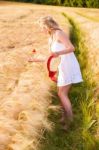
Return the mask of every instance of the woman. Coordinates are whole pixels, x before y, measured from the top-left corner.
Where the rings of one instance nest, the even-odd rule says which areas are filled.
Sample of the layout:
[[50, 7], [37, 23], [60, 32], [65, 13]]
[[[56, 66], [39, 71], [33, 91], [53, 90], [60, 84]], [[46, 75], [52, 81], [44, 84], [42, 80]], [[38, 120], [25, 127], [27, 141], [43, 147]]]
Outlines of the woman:
[[81, 82], [83, 81], [81, 73], [79, 64], [77, 59], [74, 53], [75, 49], [73, 45], [68, 37], [65, 32], [61, 29], [56, 21], [50, 16], [44, 16], [46, 17], [41, 17], [38, 22], [41, 28], [41, 32], [42, 30], [46, 35], [46, 33], [50, 35], [49, 42], [50, 48], [49, 48], [51, 52], [54, 56], [54, 57], [58, 57], [59, 56], [61, 60], [60, 59], [60, 63], [58, 67], [58, 76], [57, 81], [58, 93], [59, 99], [60, 97], [61, 104], [63, 108], [64, 112], [60, 121], [64, 124], [64, 129], [67, 129], [68, 126], [69, 125], [65, 124], [65, 119], [67, 115], [68, 122], [69, 124], [72, 120], [73, 122], [73, 115], [71, 103], [68, 95], [72, 84]]

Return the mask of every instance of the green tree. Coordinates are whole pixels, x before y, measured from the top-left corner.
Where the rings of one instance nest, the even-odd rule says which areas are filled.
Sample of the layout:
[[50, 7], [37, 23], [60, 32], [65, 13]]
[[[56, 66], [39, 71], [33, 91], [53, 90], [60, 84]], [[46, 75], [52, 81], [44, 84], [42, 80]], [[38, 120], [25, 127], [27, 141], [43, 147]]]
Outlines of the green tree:
[[99, 0], [7, 0], [10, 1], [16, 1], [25, 2], [29, 2], [41, 4], [54, 5], [60, 5], [72, 7], [86, 7], [99, 8]]

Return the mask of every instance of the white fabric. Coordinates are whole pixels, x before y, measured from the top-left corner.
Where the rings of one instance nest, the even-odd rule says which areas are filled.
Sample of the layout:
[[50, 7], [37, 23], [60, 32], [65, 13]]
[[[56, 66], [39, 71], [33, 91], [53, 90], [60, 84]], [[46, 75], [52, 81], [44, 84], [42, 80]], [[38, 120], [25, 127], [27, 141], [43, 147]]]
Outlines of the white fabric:
[[[75, 52], [70, 52], [72, 53], [62, 54], [64, 55], [59, 55], [60, 59], [61, 57], [60, 63], [58, 67], [58, 75], [57, 82], [57, 86], [64, 86], [72, 83], [76, 83], [83, 82], [82, 75], [80, 70], [80, 66], [78, 61], [74, 53]], [[65, 45], [57, 41], [53, 41], [55, 42], [52, 42], [50, 49], [53, 52], [61, 51], [66, 49]]]

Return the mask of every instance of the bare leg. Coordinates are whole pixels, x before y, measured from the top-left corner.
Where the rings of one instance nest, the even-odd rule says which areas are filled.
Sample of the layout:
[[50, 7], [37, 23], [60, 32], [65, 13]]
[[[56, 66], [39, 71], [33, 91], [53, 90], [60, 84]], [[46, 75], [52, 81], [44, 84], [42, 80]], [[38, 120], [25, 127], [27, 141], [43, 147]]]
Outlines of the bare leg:
[[61, 114], [62, 116], [60, 120], [60, 123], [64, 124], [65, 123], [66, 115], [67, 115], [62, 103], [60, 104], [61, 106]]
[[73, 115], [71, 103], [69, 98], [68, 95], [71, 85], [68, 85], [64, 86], [58, 87], [58, 96], [60, 97], [62, 109], [63, 109], [62, 118], [63, 121], [67, 116], [67, 118], [70, 122], [73, 121]]
[[[69, 96], [63, 95], [61, 97], [62, 104], [65, 110], [64, 114], [67, 114], [66, 115], [68, 119], [68, 120], [72, 121], [73, 117], [72, 109], [70, 101], [68, 97]], [[66, 112], [67, 113], [65, 113], [65, 112]]]

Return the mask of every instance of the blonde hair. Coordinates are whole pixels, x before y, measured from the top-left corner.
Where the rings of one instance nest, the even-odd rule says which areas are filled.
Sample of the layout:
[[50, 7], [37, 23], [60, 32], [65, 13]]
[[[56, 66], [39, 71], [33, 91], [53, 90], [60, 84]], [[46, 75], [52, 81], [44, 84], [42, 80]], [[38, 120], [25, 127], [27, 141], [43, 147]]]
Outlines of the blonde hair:
[[55, 29], [53, 30], [58, 29], [59, 29], [59, 26], [57, 22], [50, 16], [44, 16], [46, 17], [42, 17], [38, 20], [38, 24], [42, 27], [42, 26], [46, 26], [50, 29], [52, 30]]

